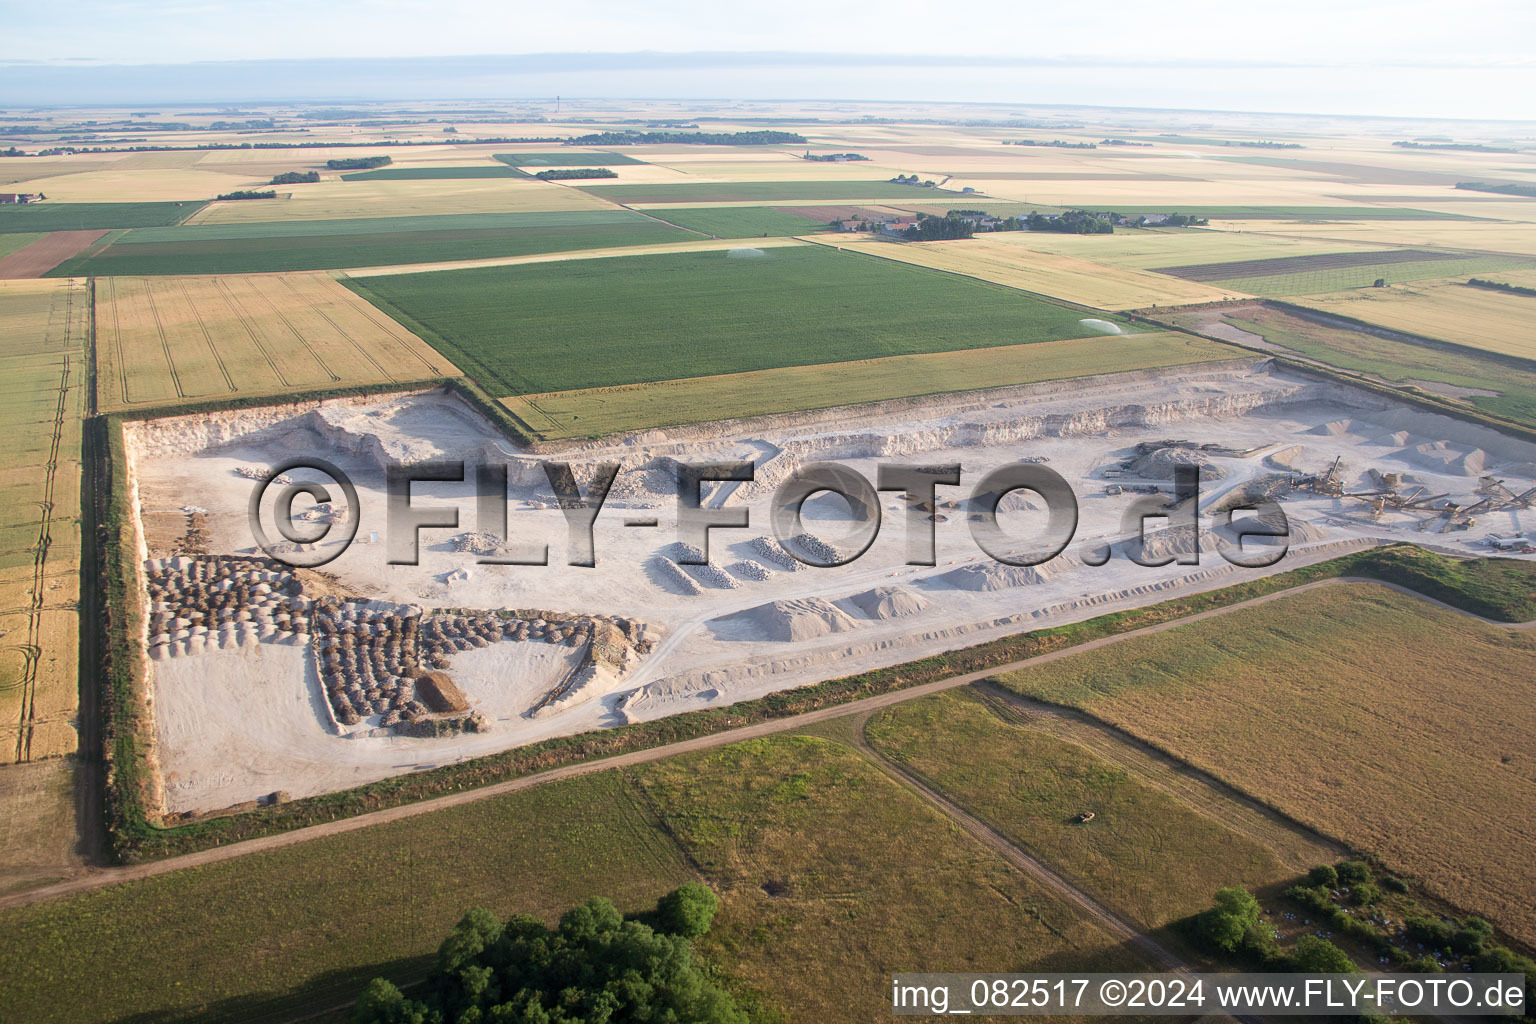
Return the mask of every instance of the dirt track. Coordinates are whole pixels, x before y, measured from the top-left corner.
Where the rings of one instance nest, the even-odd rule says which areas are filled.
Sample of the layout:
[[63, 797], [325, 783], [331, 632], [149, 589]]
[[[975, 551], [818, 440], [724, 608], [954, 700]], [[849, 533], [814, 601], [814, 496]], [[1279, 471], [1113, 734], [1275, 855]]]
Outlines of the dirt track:
[[1370, 583], [1388, 587], [1489, 624], [1511, 629], [1536, 629], [1536, 621], [1518, 624], [1500, 623], [1451, 607], [1402, 587], [1367, 578], [1341, 577], [1300, 586], [1026, 659], [801, 714], [656, 747], [565, 766], [475, 789], [154, 862], [121, 867], [103, 868], [58, 883], [0, 897], [0, 910], [227, 860], [436, 811], [595, 772], [644, 763], [792, 730], [845, 715], [862, 715], [912, 699], [978, 682], [991, 676], [1049, 662], [1255, 606], [1307, 590], [1344, 583]]
[[80, 253], [108, 232], [104, 230], [81, 230], [77, 231], [55, 231], [0, 259], [0, 279], [22, 279], [39, 278], [66, 260]]

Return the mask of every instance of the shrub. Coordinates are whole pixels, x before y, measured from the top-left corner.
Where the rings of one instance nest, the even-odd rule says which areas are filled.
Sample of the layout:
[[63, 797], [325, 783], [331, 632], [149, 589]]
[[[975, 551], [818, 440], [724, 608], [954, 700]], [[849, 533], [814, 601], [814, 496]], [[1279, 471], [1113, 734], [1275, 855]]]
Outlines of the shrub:
[[1394, 893], [1405, 894], [1409, 892], [1409, 885], [1403, 880], [1395, 876], [1389, 875], [1382, 877], [1379, 881], [1380, 885], [1385, 889]]
[[1331, 942], [1313, 935], [1303, 935], [1297, 940], [1292, 957], [1296, 971], [1306, 973], [1350, 973], [1358, 970], [1353, 962], [1345, 952]]
[[1476, 916], [1465, 919], [1460, 928], [1451, 935], [1450, 944], [1454, 950], [1464, 955], [1475, 956], [1482, 953], [1487, 942], [1492, 936], [1494, 927], [1486, 921]]
[[1361, 860], [1341, 862], [1337, 867], [1337, 877], [1342, 884], [1351, 886], [1371, 881], [1372, 876], [1369, 866]]
[[1424, 915], [1416, 915], [1405, 918], [1404, 927], [1409, 937], [1437, 949], [1443, 948], [1450, 944], [1451, 938], [1455, 931], [1455, 926], [1435, 917]]
[[707, 932], [718, 907], [718, 898], [712, 889], [700, 883], [687, 883], [663, 897], [658, 903], [656, 915], [657, 930], [691, 939], [701, 936]]
[[1339, 878], [1336, 869], [1330, 865], [1320, 865], [1311, 869], [1308, 874], [1308, 881], [1314, 886], [1330, 889], [1338, 888]]
[[1351, 892], [1351, 900], [1358, 905], [1368, 906], [1379, 902], [1382, 897], [1381, 889], [1373, 883], [1367, 882], [1353, 886]]

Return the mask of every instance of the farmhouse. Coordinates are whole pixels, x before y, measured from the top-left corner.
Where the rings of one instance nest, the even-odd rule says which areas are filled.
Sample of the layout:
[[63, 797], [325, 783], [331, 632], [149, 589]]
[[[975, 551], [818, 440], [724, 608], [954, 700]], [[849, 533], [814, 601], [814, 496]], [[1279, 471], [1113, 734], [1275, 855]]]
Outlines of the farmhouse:
[[25, 204], [41, 200], [45, 198], [41, 193], [0, 193], [0, 205], [14, 205]]

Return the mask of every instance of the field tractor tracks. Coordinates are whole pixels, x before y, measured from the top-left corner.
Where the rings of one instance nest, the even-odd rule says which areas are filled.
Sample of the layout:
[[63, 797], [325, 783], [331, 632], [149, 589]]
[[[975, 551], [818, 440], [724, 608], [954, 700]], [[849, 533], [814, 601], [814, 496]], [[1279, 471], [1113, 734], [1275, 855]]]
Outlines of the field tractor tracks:
[[321, 372], [332, 382], [339, 382], [342, 378], [335, 373], [324, 361], [316, 350], [285, 314], [270, 297], [257, 290], [256, 293], [262, 300], [275, 317], [279, 320], [298, 343], [314, 360]]
[[[24, 662], [20, 680], [21, 698], [14, 760], [19, 763], [31, 760], [31, 744], [36, 718], [36, 693], [42, 653], [42, 630], [48, 555], [52, 542], [51, 532], [56, 478], [69, 404], [70, 378], [74, 366], [67, 351], [63, 356], [49, 450], [43, 469], [44, 493], [39, 502], [39, 527], [34, 553], [30, 599], [27, 611], [27, 641], [19, 646]], [[73, 304], [66, 305], [64, 337], [66, 347], [71, 340]]]
[[930, 785], [922, 776], [878, 751], [865, 737], [865, 727], [873, 711], [859, 715], [852, 728], [856, 749], [883, 773], [937, 810], [983, 845], [991, 849], [1054, 895], [1084, 912], [1115, 938], [1140, 950], [1157, 970], [1183, 973], [1191, 969], [1184, 961], [1029, 853], [991, 826]]
[[[309, 310], [322, 319], [368, 363], [373, 366], [384, 379], [394, 381], [398, 379], [391, 373], [362, 345], [329, 316], [317, 302], [309, 305]], [[300, 302], [304, 303], [304, 296], [290, 279], [283, 278], [282, 283]]]
[[160, 340], [161, 346], [177, 398], [189, 397], [184, 389], [173, 358], [169, 341], [155, 302], [152, 287], [145, 281], [143, 287], [146, 300]]
[[207, 326], [197, 305], [188, 291], [185, 280], [178, 283], [182, 295], [197, 321], [198, 327], [227, 387], [230, 392], [235, 392], [239, 390], [233, 379], [208, 330]]

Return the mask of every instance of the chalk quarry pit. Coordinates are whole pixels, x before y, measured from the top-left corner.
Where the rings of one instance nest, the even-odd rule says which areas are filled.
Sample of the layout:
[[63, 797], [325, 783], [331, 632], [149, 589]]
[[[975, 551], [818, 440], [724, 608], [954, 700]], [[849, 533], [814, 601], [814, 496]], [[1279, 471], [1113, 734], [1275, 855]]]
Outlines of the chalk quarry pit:
[[[1424, 513], [1371, 514], [1364, 502], [1294, 490], [1282, 500], [1292, 528], [1290, 553], [1271, 569], [1240, 569], [1206, 549], [1198, 566], [1145, 567], [1119, 555], [1097, 568], [1082, 561], [1084, 546], [1116, 541], [1130, 496], [1105, 492], [1141, 481], [1120, 471], [1141, 441], [1180, 437], [1240, 454], [1203, 454], [1202, 519], [1232, 489], [1285, 473], [1320, 473], [1340, 457], [1345, 491], [1373, 490], [1371, 470], [1471, 503], [1484, 473], [1522, 492], [1536, 476], [1536, 444], [1257, 361], [1121, 375], [908, 402], [648, 432], [530, 451], [515, 444], [449, 391], [432, 391], [201, 414], [126, 424], [130, 485], [136, 510], [160, 804], [168, 815], [213, 811], [282, 792], [294, 797], [328, 792], [558, 736], [712, 706], [1240, 581], [1377, 543], [1407, 540], [1472, 555], [1490, 534], [1529, 533], [1536, 512], [1503, 510], [1451, 534]], [[771, 539], [767, 506], [775, 487], [799, 464], [835, 460], [873, 479], [880, 460], [962, 464], [962, 485], [938, 489], [936, 566], [907, 566], [901, 495], [881, 494], [885, 523], [872, 547], [849, 565], [828, 569], [789, 565]], [[305, 455], [339, 465], [359, 488], [359, 540], [315, 574], [296, 579], [261, 561], [247, 523], [253, 470]], [[416, 506], [458, 506], [460, 528], [423, 531], [419, 566], [388, 565], [384, 540], [386, 466], [433, 458], [508, 464], [511, 541], [549, 545], [548, 566], [478, 564], [473, 483], [415, 485]], [[1081, 517], [1074, 541], [1058, 559], [1026, 570], [993, 562], [972, 540], [964, 498], [982, 474], [1005, 463], [1044, 459], [1074, 487]], [[712, 532], [709, 566], [677, 564], [675, 462], [753, 460], [755, 481], [706, 486], [706, 505], [748, 508], [751, 528]], [[595, 527], [596, 568], [567, 565], [567, 525], [539, 463], [547, 458], [570, 462], [581, 482], [591, 464], [618, 460], [622, 467]], [[832, 543], [852, 525], [842, 499], [823, 495], [807, 503], [808, 520]], [[1019, 492], [1004, 502], [1002, 524], [1022, 537], [1044, 521]], [[407, 719], [429, 724], [451, 714], [475, 718], [437, 735], [406, 735]], [[452, 680], [445, 697], [413, 677], [430, 668]], [[660, 521], [653, 530], [623, 525], [642, 515]], [[190, 609], [187, 587], [207, 609]]]

